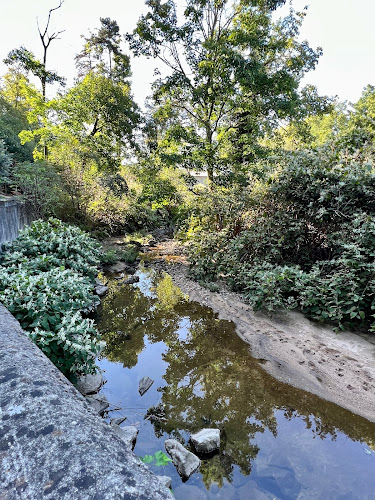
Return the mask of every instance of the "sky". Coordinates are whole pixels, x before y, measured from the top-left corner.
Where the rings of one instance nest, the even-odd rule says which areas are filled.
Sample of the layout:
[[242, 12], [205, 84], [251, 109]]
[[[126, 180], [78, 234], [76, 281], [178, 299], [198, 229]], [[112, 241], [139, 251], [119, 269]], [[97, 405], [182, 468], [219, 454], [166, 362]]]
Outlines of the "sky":
[[[293, 5], [296, 10], [302, 9], [306, 4], [310, 6], [301, 31], [301, 39], [307, 39], [312, 47], [322, 46], [323, 54], [315, 71], [307, 74], [303, 82], [316, 85], [320, 94], [332, 96], [337, 95], [340, 100], [357, 101], [366, 85], [375, 83], [375, 31], [373, 24], [375, 17], [375, 0], [294, 0]], [[67, 77], [68, 84], [72, 85], [75, 74], [74, 55], [81, 50], [83, 40], [80, 35], [86, 35], [100, 26], [99, 17], [109, 17], [117, 21], [122, 33], [133, 31], [139, 16], [147, 11], [143, 0], [65, 0], [63, 6], [52, 15], [51, 31], [66, 29], [60, 39], [52, 42], [48, 53], [47, 68], [56, 70], [60, 75]], [[36, 19], [44, 26], [49, 9], [58, 5], [58, 0], [0, 0], [0, 61], [4, 59], [10, 50], [23, 45], [41, 58], [42, 48], [37, 29]], [[142, 58], [132, 60], [132, 88], [136, 100], [141, 106], [151, 90], [150, 84], [154, 79], [153, 74], [156, 63], [152, 60]], [[6, 66], [0, 62], [0, 76], [6, 72]], [[184, 0], [177, 0], [182, 4]]]

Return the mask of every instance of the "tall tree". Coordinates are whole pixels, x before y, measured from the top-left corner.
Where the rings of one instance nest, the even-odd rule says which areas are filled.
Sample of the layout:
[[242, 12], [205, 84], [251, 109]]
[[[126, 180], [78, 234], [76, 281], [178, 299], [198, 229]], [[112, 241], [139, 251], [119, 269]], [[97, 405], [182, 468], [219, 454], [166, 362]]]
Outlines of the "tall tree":
[[38, 60], [33, 53], [22, 46], [17, 49], [13, 49], [4, 60], [4, 63], [11, 66], [17, 65], [27, 74], [30, 72], [40, 80], [42, 88], [42, 94], [45, 100], [46, 94], [46, 84], [57, 82], [64, 85], [65, 79], [61, 77], [54, 71], [49, 71], [46, 69], [48, 48], [49, 48], [52, 41], [58, 39], [60, 34], [65, 30], [53, 32], [52, 34], [48, 34], [52, 13], [57, 10], [60, 9], [64, 2], [64, 0], [60, 0], [59, 5], [56, 7], [49, 10], [47, 21], [44, 30], [41, 29], [37, 20], [38, 31], [43, 47], [43, 56], [42, 61]]
[[83, 49], [75, 58], [79, 78], [83, 78], [90, 72], [94, 71], [106, 76], [117, 82], [122, 82], [131, 75], [130, 68], [130, 57], [121, 50], [121, 38], [119, 26], [116, 21], [109, 18], [100, 18], [101, 25], [99, 29], [88, 37], [84, 37], [85, 43]]
[[264, 133], [266, 127], [273, 125], [296, 114], [302, 98], [298, 88], [300, 80], [307, 71], [314, 69], [322, 49], [313, 50], [306, 41], [298, 42], [297, 37], [305, 12], [299, 13], [291, 10], [288, 16], [276, 22], [273, 21], [273, 13], [279, 7], [285, 4], [286, 0], [187, 0], [182, 16], [178, 16], [174, 0], [146, 0], [150, 12], [141, 17], [134, 32], [126, 35], [134, 54], [157, 58], [168, 68], [168, 76], [159, 79], [154, 85], [156, 103], [180, 111], [179, 122], [170, 130], [169, 139], [180, 145], [180, 162], [184, 163], [194, 154], [198, 165], [205, 167], [210, 181], [214, 182], [214, 176], [226, 158], [221, 145], [225, 136], [239, 127], [238, 116], [241, 115], [241, 127], [255, 139]]

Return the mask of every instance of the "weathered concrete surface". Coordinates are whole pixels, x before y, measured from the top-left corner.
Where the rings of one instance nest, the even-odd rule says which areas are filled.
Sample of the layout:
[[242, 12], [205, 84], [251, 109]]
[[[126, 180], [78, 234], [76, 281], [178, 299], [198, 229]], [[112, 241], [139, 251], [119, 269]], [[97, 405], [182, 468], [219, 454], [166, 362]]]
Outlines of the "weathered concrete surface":
[[0, 304], [0, 500], [33, 499], [94, 499], [98, 500], [121, 499], [173, 499], [172, 495], [135, 455], [127, 450], [120, 438], [116, 436], [112, 428], [96, 415], [82, 396], [26, 336], [17, 322], [4, 307]]
[[0, 200], [0, 252], [1, 250], [1, 245], [6, 242], [11, 242], [17, 238], [19, 232], [25, 225], [30, 223], [32, 219], [31, 215], [27, 213], [26, 207], [16, 200], [10, 198], [6, 200]]

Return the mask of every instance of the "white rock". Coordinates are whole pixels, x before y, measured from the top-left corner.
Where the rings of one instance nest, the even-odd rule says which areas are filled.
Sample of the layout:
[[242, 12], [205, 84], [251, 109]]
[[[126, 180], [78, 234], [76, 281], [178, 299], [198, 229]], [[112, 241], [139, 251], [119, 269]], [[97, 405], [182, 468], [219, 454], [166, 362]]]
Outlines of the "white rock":
[[200, 462], [199, 458], [185, 448], [177, 441], [173, 439], [169, 439], [165, 441], [165, 446], [166, 450], [172, 458], [173, 463], [176, 467], [179, 474], [184, 478], [189, 478], [194, 472], [198, 470], [200, 466]]
[[102, 374], [98, 371], [97, 373], [84, 375], [79, 377], [76, 386], [80, 393], [83, 395], [93, 394], [98, 392], [102, 386], [104, 382]]
[[135, 445], [138, 433], [138, 429], [134, 426], [125, 426], [123, 427], [113, 426], [113, 429], [118, 437], [125, 443], [126, 447], [127, 448], [133, 450]]
[[220, 447], [220, 429], [213, 429], [207, 428], [203, 429], [197, 433], [191, 435], [191, 441], [193, 444], [196, 451], [200, 453], [210, 453], [219, 449]]
[[170, 488], [171, 488], [172, 482], [171, 478], [168, 476], [157, 476], [160, 481], [165, 487]]
[[99, 285], [95, 287], [95, 293], [100, 297], [104, 296], [108, 291], [108, 287], [104, 285], [99, 286]]

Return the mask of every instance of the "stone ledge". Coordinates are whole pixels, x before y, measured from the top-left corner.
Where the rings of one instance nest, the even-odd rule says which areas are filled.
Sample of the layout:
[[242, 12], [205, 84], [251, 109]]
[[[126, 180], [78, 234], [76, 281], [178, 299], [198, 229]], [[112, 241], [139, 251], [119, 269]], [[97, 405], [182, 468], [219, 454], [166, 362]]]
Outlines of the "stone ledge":
[[27, 499], [95, 499], [99, 500], [122, 499], [174, 499], [172, 495], [133, 453], [129, 452], [110, 426], [94, 414], [87, 402], [75, 388], [27, 337], [14, 318], [0, 303], [0, 500]]

